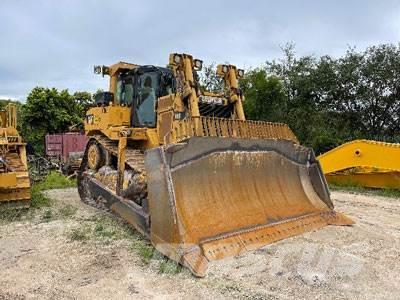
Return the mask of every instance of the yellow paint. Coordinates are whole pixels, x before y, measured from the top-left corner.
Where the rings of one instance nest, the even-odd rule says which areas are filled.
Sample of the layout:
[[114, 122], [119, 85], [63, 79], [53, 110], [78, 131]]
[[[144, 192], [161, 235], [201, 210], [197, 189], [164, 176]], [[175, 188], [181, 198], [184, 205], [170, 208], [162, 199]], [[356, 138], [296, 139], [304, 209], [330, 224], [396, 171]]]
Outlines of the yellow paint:
[[127, 144], [127, 138], [128, 137], [124, 136], [119, 139], [118, 148], [118, 157], [117, 155], [118, 161], [118, 172], [116, 190], [117, 195], [120, 195], [120, 193], [123, 188], [124, 177], [125, 165], [125, 156]]
[[329, 182], [340, 184], [349, 184], [354, 183], [358, 185], [369, 187], [394, 188], [400, 188], [400, 144], [387, 143], [368, 140], [356, 140], [344, 144], [321, 155], [318, 158], [324, 173], [326, 175]]
[[[106, 107], [94, 107], [87, 111], [85, 122], [85, 132], [89, 136], [101, 133], [112, 140], [118, 141], [123, 131], [128, 140], [138, 141], [137, 147], [146, 150], [167, 143], [173, 143], [192, 136], [210, 136], [252, 138], [271, 138], [292, 140], [297, 143], [296, 137], [286, 124], [263, 122], [246, 121], [242, 104], [243, 98], [238, 89], [238, 71], [235, 65], [218, 65], [217, 74], [223, 78], [226, 88], [229, 92], [228, 99], [223, 98], [226, 106], [230, 102], [235, 104], [235, 119], [223, 119], [200, 117], [198, 102], [200, 94], [224, 98], [224, 95], [215, 94], [207, 92], [200, 92], [194, 84], [194, 58], [188, 54], [174, 54], [170, 55], [169, 63], [176, 77], [183, 79], [183, 92], [163, 97], [158, 100], [157, 120], [157, 128], [134, 128], [130, 127], [131, 119], [131, 108], [120, 106], [118, 99]], [[107, 67], [103, 66], [103, 75], [110, 75], [110, 92], [116, 93], [116, 80], [121, 71], [138, 67], [137, 65], [121, 62]], [[174, 120], [174, 113], [187, 111], [189, 115], [183, 120]]]
[[15, 188], [17, 184], [17, 178], [16, 173], [0, 173], [0, 188]]
[[157, 129], [153, 128], [152, 129], [148, 129], [146, 130], [146, 134], [147, 138], [145, 143], [144, 146], [145, 149], [150, 149], [156, 147], [157, 147], [160, 145], [160, 141], [158, 137]]
[[235, 65], [217, 65], [217, 74], [223, 78], [226, 89], [230, 91], [230, 96], [229, 98], [231, 102], [235, 104], [235, 115], [237, 119], [241, 120], [245, 120], [245, 116], [242, 102], [244, 99], [240, 92], [239, 94], [238, 75], [238, 71]]
[[87, 111], [86, 116], [85, 129], [86, 131], [97, 130], [108, 130], [112, 127], [121, 126], [130, 126], [130, 108], [126, 107], [118, 106], [107, 106], [105, 107], [97, 107], [91, 108]]
[[137, 66], [137, 65], [125, 62], [119, 62], [109, 66], [102, 66], [101, 68], [101, 72], [103, 76], [105, 75], [109, 75], [110, 76], [109, 87], [109, 91], [113, 93], [114, 94], [114, 98], [115, 104], [119, 105], [119, 100], [117, 94], [116, 95], [118, 77], [122, 71], [131, 70], [139, 66]]
[[[201, 156], [202, 152], [208, 153], [205, 145], [192, 148], [190, 142], [184, 147], [172, 147], [161, 155], [160, 164], [146, 175], [142, 172], [143, 182], [148, 175], [148, 207], [143, 207], [151, 216], [151, 241], [158, 250], [188, 267], [198, 276], [203, 276], [208, 261], [240, 253], [272, 242], [331, 224], [350, 225], [354, 221], [334, 212], [325, 183], [319, 176], [316, 182], [323, 190], [323, 198], [316, 193], [313, 179], [307, 168], [273, 151], [283, 146], [296, 153], [300, 149], [297, 138], [286, 124], [246, 120], [243, 109], [243, 96], [239, 89], [238, 79], [244, 74], [232, 65], [218, 65], [217, 74], [224, 80], [225, 88], [221, 95], [201, 91], [196, 81], [195, 71], [201, 68], [198, 63], [190, 54], [170, 54], [169, 65], [174, 73], [177, 89], [175, 94], [162, 97], [157, 100], [157, 128], [133, 128], [131, 124], [131, 108], [120, 106], [118, 99], [104, 107], [96, 107], [88, 110], [85, 125], [86, 135], [93, 136], [101, 135], [118, 142], [118, 151], [112, 150], [112, 155], [117, 156], [117, 174], [101, 182], [107, 187], [113, 185], [112, 191], [121, 195], [121, 189], [127, 186], [124, 171], [127, 158], [124, 153], [133, 149], [145, 150], [164, 145], [183, 143], [193, 137], [210, 137], [206, 139], [193, 139], [194, 145], [199, 142], [220, 144], [222, 138], [233, 138], [240, 147], [239, 139], [255, 139], [254, 146], [261, 140], [271, 140], [271, 151], [225, 151]], [[231, 115], [226, 118], [218, 118], [200, 115], [199, 101], [207, 96], [218, 97], [222, 105], [235, 105]], [[110, 75], [110, 92], [115, 94], [118, 75], [128, 66], [116, 64], [105, 68], [103, 74]], [[141, 231], [143, 229], [122, 203], [117, 201], [110, 208]], [[180, 155], [188, 161], [171, 171], [170, 163], [179, 159]], [[174, 159], [174, 153], [182, 150], [190, 152], [181, 153]], [[243, 145], [244, 150], [252, 144], [247, 140]], [[110, 144], [101, 136], [101, 143]], [[192, 153], [195, 157], [188, 159]]]
[[0, 201], [4, 203], [11, 203], [16, 200], [20, 202], [14, 202], [13, 206], [24, 207], [28, 207], [30, 199], [30, 184], [27, 161], [25, 143], [23, 143], [22, 139], [17, 130], [17, 109], [15, 104], [10, 104], [5, 107], [5, 109], [0, 111], [0, 157], [5, 163], [0, 172]]

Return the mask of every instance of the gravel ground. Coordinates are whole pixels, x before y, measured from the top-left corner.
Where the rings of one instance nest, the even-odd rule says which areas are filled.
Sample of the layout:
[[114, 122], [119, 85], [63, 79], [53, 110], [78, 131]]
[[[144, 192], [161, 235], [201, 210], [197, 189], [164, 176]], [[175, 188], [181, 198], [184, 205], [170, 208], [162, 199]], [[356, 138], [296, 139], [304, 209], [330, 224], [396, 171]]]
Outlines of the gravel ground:
[[338, 211], [344, 212], [357, 222], [353, 227], [341, 227], [331, 226], [270, 245], [256, 251], [210, 264], [207, 278], [197, 279], [185, 270], [159, 256], [140, 236], [114, 217], [97, 211], [80, 203], [76, 189], [51, 190], [47, 194], [55, 201], [51, 207], [33, 211], [15, 221], [0, 221], [0, 299], [177, 299], [226, 299], [236, 298], [263, 299], [396, 299], [400, 299], [400, 199], [332, 191], [332, 197]]

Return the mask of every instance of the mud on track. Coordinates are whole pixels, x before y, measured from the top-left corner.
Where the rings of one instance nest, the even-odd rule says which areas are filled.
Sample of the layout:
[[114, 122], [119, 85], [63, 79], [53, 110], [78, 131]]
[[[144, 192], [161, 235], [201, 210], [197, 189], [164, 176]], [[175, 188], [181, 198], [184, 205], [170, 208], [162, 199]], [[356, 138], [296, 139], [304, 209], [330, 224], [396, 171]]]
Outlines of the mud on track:
[[47, 194], [55, 200], [52, 207], [38, 210], [26, 218], [11, 222], [0, 220], [0, 299], [111, 299], [155, 299], [196, 298], [213, 299], [217, 298], [296, 299], [374, 299], [379, 298], [400, 299], [400, 199], [385, 198], [373, 195], [364, 195], [341, 192], [331, 192], [336, 210], [344, 212], [357, 222], [353, 227], [341, 227], [331, 226], [267, 246], [254, 252], [216, 262], [210, 265], [208, 276], [203, 279], [196, 279], [186, 270], [178, 268], [158, 255], [151, 256], [152, 248], [135, 233], [113, 217], [81, 204], [76, 189], [51, 190]]

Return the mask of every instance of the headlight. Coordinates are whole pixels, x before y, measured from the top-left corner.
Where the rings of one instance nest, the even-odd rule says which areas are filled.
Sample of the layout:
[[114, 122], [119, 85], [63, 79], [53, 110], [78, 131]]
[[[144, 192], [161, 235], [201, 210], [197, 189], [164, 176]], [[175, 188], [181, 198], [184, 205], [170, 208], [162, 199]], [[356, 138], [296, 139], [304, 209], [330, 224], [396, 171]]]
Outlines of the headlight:
[[102, 67], [98, 65], [99, 66], [94, 66], [94, 73], [97, 74], [101, 74], [102, 68]]
[[229, 72], [229, 66], [227, 65], [219, 64], [217, 67], [217, 75], [223, 77], [225, 77]]
[[196, 70], [200, 71], [202, 68], [202, 66], [203, 62], [201, 60], [197, 59], [195, 59], [194, 62], [194, 66]]
[[181, 62], [181, 56], [179, 55], [174, 55], [174, 61], [176, 64], [180, 64]]
[[102, 74], [105, 75], [103, 74], [109, 75], [110, 73], [110, 68], [107, 66], [102, 66]]
[[109, 72], [110, 70], [108, 66], [101, 66], [97, 65], [99, 66], [94, 66], [94, 73], [97, 74], [101, 74], [104, 78], [104, 75], [109, 75]]
[[244, 70], [240, 69], [238, 69], [237, 71], [237, 75], [240, 79], [241, 78], [244, 76]]

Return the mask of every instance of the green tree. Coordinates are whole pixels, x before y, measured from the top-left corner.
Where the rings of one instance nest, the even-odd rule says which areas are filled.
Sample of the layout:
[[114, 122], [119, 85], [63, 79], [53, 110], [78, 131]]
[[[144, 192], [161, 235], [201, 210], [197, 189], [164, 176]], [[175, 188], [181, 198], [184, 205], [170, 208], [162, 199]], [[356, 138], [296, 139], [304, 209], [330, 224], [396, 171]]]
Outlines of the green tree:
[[78, 104], [79, 114], [82, 118], [85, 116], [87, 110], [93, 105], [94, 101], [91, 93], [87, 92], [75, 92], [73, 95], [73, 97], [77, 104]]
[[17, 105], [18, 106], [22, 105], [21, 104], [19, 101], [8, 99], [0, 99], [0, 109], [4, 109], [5, 107], [6, 106], [11, 103], [13, 103]]
[[47, 133], [58, 133], [68, 131], [69, 126], [82, 122], [84, 102], [77, 101], [77, 97], [87, 96], [87, 93], [75, 93], [75, 95], [69, 94], [68, 90], [57, 91], [55, 88], [50, 89], [41, 87], [35, 87], [29, 94], [27, 98], [26, 103], [22, 108], [21, 120], [22, 134], [27, 142], [29, 142], [36, 152], [40, 154], [44, 154], [44, 138]]
[[395, 138], [400, 132], [399, 122], [400, 112], [400, 47], [389, 44], [384, 44], [367, 48], [364, 52], [356, 52], [355, 49], [349, 49], [344, 57], [339, 59], [337, 74], [338, 74], [338, 88], [334, 97], [334, 105], [335, 109], [341, 112], [343, 121], [350, 126], [355, 137], [377, 138], [378, 137]]
[[270, 121], [283, 122], [287, 120], [286, 103], [286, 99], [282, 83], [278, 77], [274, 76], [267, 76], [265, 69], [257, 68], [259, 69], [249, 70], [244, 78], [241, 82], [241, 88], [245, 96], [244, 106], [247, 118], [255, 120], [266, 120]]
[[[267, 61], [265, 69], [267, 75], [280, 78], [283, 86], [283, 97], [280, 102], [281, 108], [284, 113], [281, 121], [287, 123], [294, 131], [303, 144], [314, 147], [318, 151], [320, 151], [321, 145], [321, 141], [327, 141], [330, 136], [335, 137], [332, 131], [332, 127], [326, 125], [328, 120], [324, 108], [326, 105], [327, 97], [325, 85], [331, 85], [329, 80], [332, 70], [332, 63], [328, 57], [318, 59], [313, 56], [305, 56], [296, 58], [294, 44], [288, 44], [283, 49], [283, 58], [279, 60]], [[336, 139], [328, 142], [331, 144], [336, 143]]]
[[[360, 53], [351, 47], [344, 56], [337, 59], [327, 56], [318, 57], [312, 56], [296, 57], [294, 45], [288, 44], [283, 49], [283, 57], [278, 60], [267, 61], [264, 67], [249, 71], [241, 84], [246, 97], [245, 107], [247, 115], [252, 118], [275, 121], [281, 121], [289, 124], [303, 144], [313, 147], [319, 153], [326, 151], [347, 140], [359, 138], [394, 140], [400, 140], [400, 45], [384, 44], [368, 48]], [[281, 92], [279, 86], [277, 80], [281, 83]]]
[[200, 88], [204, 91], [208, 91], [218, 93], [223, 92], [224, 88], [224, 86], [223, 79], [216, 74], [216, 65], [217, 64], [213, 63], [207, 66], [203, 66], [203, 70], [199, 73], [199, 78]]

